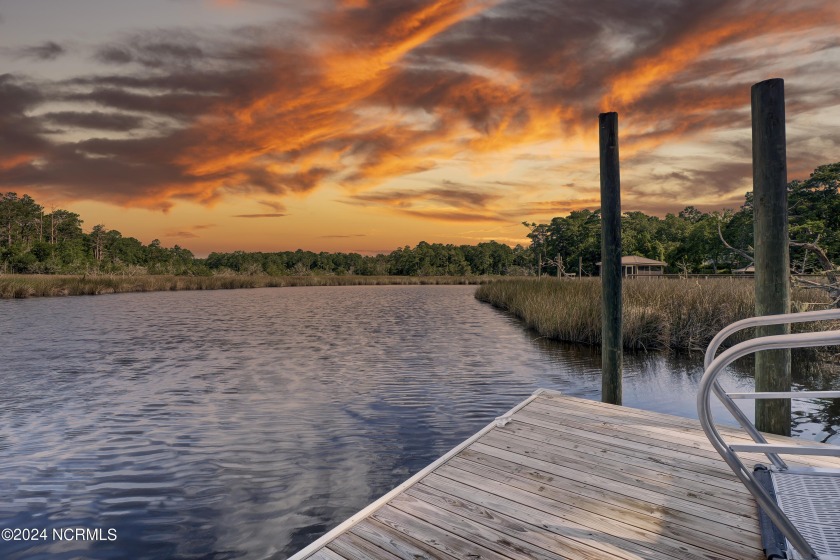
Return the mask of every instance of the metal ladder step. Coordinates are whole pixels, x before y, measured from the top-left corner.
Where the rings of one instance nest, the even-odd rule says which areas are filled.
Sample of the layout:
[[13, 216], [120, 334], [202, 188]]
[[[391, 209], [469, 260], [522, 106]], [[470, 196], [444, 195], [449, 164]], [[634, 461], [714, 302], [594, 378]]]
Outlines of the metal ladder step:
[[808, 541], [821, 560], [840, 560], [840, 473], [811, 473], [778, 471], [770, 471], [777, 502], [784, 513]]

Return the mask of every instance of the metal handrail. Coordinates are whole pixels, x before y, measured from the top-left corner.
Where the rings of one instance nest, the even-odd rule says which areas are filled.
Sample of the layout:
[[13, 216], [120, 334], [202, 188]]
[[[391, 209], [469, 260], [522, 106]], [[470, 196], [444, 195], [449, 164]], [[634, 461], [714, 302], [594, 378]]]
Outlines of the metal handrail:
[[[724, 440], [714, 425], [711, 408], [710, 396], [713, 391], [722, 400], [726, 399], [733, 404], [716, 380], [722, 370], [737, 359], [760, 350], [840, 345], [840, 330], [767, 336], [749, 340], [736, 345], [723, 352], [709, 363], [700, 384], [697, 400], [698, 414], [701, 425], [708, 438], [714, 447], [755, 498], [759, 505], [792, 545], [806, 558], [817, 559], [816, 553], [798, 530], [781, 510], [775, 501], [763, 487], [759, 484], [734, 451]], [[749, 323], [739, 328], [744, 328], [758, 324], [777, 324], [792, 317], [780, 315], [747, 320], [738, 323]], [[739, 329], [734, 327], [739, 324], [735, 323], [719, 334], [728, 333], [720, 338], [716, 337], [709, 349], [712, 356], [723, 339]], [[802, 453], [802, 449], [783, 450], [778, 446], [772, 446], [772, 450], [765, 448], [768, 457], [781, 452]], [[763, 436], [747, 421], [753, 430], [748, 430], [751, 436], [756, 432], [762, 440]], [[825, 448], [836, 448], [834, 455], [840, 456], [840, 447], [826, 446]], [[766, 439], [757, 443], [768, 445]]]
[[720, 331], [711, 341], [704, 356], [704, 369], [707, 369], [714, 359], [721, 344], [730, 336], [738, 331], [753, 327], [796, 323], [800, 322], [821, 321], [835, 319], [840, 319], [840, 309], [821, 310], [761, 316], [748, 318], [732, 323]]
[[[752, 327], [827, 320], [840, 319], [840, 309], [823, 310], [753, 317], [734, 322], [723, 329], [711, 340], [704, 357], [704, 370], [708, 370], [721, 344], [734, 333]], [[733, 402], [732, 398], [752, 398], [745, 396], [727, 394], [719, 382], [715, 381], [713, 388], [716, 395], [724, 406], [756, 443], [767, 444], [766, 440], [738, 406]], [[784, 469], [788, 467], [777, 453], [769, 452], [765, 454], [771, 463], [778, 469]], [[803, 393], [795, 398], [826, 398], [815, 396], [811, 397]], [[780, 394], [778, 398], [787, 398]], [[755, 396], [754, 398], [772, 398]]]

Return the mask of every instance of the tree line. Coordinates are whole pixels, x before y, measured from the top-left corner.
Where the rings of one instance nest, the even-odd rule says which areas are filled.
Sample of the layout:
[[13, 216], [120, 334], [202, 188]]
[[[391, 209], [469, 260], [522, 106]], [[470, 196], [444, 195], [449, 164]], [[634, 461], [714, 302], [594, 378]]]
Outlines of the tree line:
[[[624, 255], [636, 255], [667, 262], [666, 272], [685, 274], [705, 274], [728, 273], [751, 264], [750, 254], [753, 246], [753, 195], [748, 191], [739, 210], [703, 212], [692, 206], [662, 218], [635, 211], [622, 214], [622, 247]], [[805, 181], [795, 180], [788, 183], [788, 212], [789, 222], [791, 269], [795, 274], [822, 272], [824, 268], [812, 246], [817, 246], [835, 263], [840, 255], [840, 162], [819, 166]], [[600, 261], [600, 209], [572, 211], [567, 217], [556, 217], [546, 224], [524, 222], [531, 240], [532, 268], [539, 273], [597, 275], [596, 262]]]
[[157, 238], [147, 245], [132, 237], [124, 237], [118, 230], [110, 230], [99, 223], [86, 234], [82, 228], [83, 221], [77, 213], [62, 209], [54, 209], [49, 213], [31, 197], [25, 194], [19, 197], [16, 193], [7, 192], [0, 199], [0, 273], [41, 274], [126, 273], [173, 274], [191, 273], [197, 261], [191, 252], [178, 246], [165, 249]]
[[[567, 217], [556, 217], [548, 223], [526, 223], [530, 245], [513, 247], [494, 241], [465, 245], [420, 242], [414, 247], [404, 246], [388, 254], [370, 255], [305, 251], [212, 253], [206, 258], [196, 258], [191, 251], [177, 246], [166, 248], [156, 239], [147, 245], [100, 224], [84, 233], [80, 215], [60, 208], [48, 212], [31, 197], [10, 192], [0, 197], [0, 272], [34, 274], [81, 274], [85, 273], [210, 275], [221, 273], [287, 275], [336, 274], [381, 275], [595, 275], [600, 257], [600, 210], [573, 210]], [[726, 273], [749, 264], [748, 254], [753, 244], [753, 220], [752, 193], [746, 193], [743, 205], [737, 210], [703, 212], [691, 206], [661, 218], [633, 210], [622, 215], [622, 241], [624, 255], [637, 255], [666, 262], [668, 273]], [[817, 167], [807, 180], [789, 183], [790, 238], [807, 246], [791, 245], [791, 265], [793, 272], [808, 273], [822, 270], [816, 254], [807, 247], [817, 245], [835, 262], [840, 256], [840, 162]]]
[[402, 247], [386, 255], [367, 256], [356, 253], [339, 253], [298, 251], [212, 253], [206, 258], [196, 258], [192, 252], [179, 246], [164, 247], [157, 238], [147, 245], [135, 238], [123, 236], [120, 231], [97, 224], [88, 233], [83, 230], [83, 221], [77, 213], [57, 208], [48, 212], [30, 196], [7, 192], [0, 199], [0, 273], [37, 274], [151, 274], [206, 275], [223, 273], [285, 275], [333, 274], [384, 275], [493, 275], [529, 273], [530, 251], [520, 246], [515, 248], [493, 241], [471, 246], [420, 242], [416, 247]]

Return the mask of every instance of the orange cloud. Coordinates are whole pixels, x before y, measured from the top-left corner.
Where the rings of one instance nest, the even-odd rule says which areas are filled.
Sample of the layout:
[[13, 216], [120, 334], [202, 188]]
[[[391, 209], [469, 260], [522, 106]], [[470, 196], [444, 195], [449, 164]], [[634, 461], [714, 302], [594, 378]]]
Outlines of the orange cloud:
[[699, 21], [696, 28], [680, 37], [675, 43], [648, 56], [638, 59], [630, 68], [616, 76], [610, 85], [609, 91], [601, 101], [602, 110], [619, 110], [630, 106], [660, 84], [678, 79], [681, 72], [713, 49], [728, 43], [733, 43], [756, 37], [793, 32], [823, 26], [831, 22], [838, 22], [838, 10], [830, 5], [819, 6], [809, 5], [801, 9], [794, 7], [779, 9], [755, 10], [751, 5], [748, 12], [732, 13], [726, 11], [716, 18]]
[[[748, 85], [740, 76], [767, 58], [755, 43], [798, 41], [801, 52], [825, 47], [838, 22], [838, 8], [828, 0], [790, 6], [774, 0], [761, 6], [743, 0], [699, 6], [686, 0], [631, 7], [621, 0], [555, 2], [551, 0], [421, 0], [401, 2], [378, 0], [336, 0], [332, 10], [309, 8], [298, 31], [267, 25], [250, 30], [253, 36], [206, 37], [179, 29], [144, 33], [99, 48], [100, 74], [34, 85], [0, 75], [0, 187], [36, 187], [67, 199], [84, 198], [165, 210], [182, 199], [213, 206], [229, 196], [250, 196], [276, 214], [285, 213], [283, 197], [308, 193], [327, 183], [344, 187], [351, 200], [429, 219], [455, 221], [514, 219], [512, 212], [562, 212], [590, 204], [577, 192], [567, 201], [520, 203], [521, 187], [509, 182], [472, 207], [466, 202], [481, 190], [464, 184], [425, 191], [382, 183], [448, 165], [464, 167], [478, 156], [546, 172], [527, 185], [555, 176], [558, 185], [570, 182], [565, 174], [593, 163], [573, 155], [555, 170], [522, 154], [531, 146], [552, 141], [557, 146], [597, 146], [596, 115], [601, 107], [621, 110], [622, 154], [630, 162], [697, 132], [730, 129], [748, 107]], [[821, 75], [838, 69], [840, 63], [826, 57], [826, 67], [801, 70]], [[72, 140], [56, 136], [55, 125], [60, 125]], [[72, 109], [50, 107], [55, 102], [77, 105]], [[803, 112], [814, 102], [803, 94]], [[719, 184], [724, 184], [735, 170], [727, 170]], [[444, 192], [461, 192], [461, 200]]]
[[[209, 202], [215, 200], [217, 192], [232, 182], [248, 184], [258, 176], [260, 187], [275, 183], [281, 190], [306, 191], [330, 174], [330, 169], [321, 167], [321, 158], [308, 158], [307, 150], [324, 151], [318, 147], [340, 138], [331, 148], [335, 159], [348, 154], [356, 132], [365, 126], [355, 112], [360, 104], [383, 88], [394, 66], [404, 55], [454, 24], [487, 8], [496, 2], [442, 0], [404, 12], [379, 31], [369, 48], [348, 51], [340, 45], [320, 47], [315, 54], [305, 55], [308, 68], [303, 82], [293, 89], [280, 85], [283, 75], [272, 79], [280, 87], [242, 104], [218, 106], [211, 115], [200, 117], [190, 134], [202, 140], [176, 157], [174, 163], [199, 180], [209, 192], [205, 200]], [[390, 125], [386, 123], [367, 133], [371, 141], [356, 142], [355, 154], [367, 152], [352, 180], [393, 177], [433, 168], [433, 163], [415, 155], [426, 145], [441, 142], [441, 137], [408, 133], [402, 124]], [[347, 29], [346, 13], [327, 16], [326, 27]], [[295, 162], [268, 163], [260, 160], [265, 156], [295, 152]], [[278, 51], [269, 55], [280, 71], [288, 64], [286, 52]], [[384, 150], [378, 142], [387, 137], [392, 148]]]
[[488, 214], [482, 214], [454, 211], [432, 210], [418, 210], [402, 209], [401, 213], [412, 217], [431, 220], [451, 222], [509, 222], [509, 219], [502, 218], [496, 215]]
[[[405, 55], [455, 24], [497, 4], [500, 0], [437, 0], [406, 11], [383, 26], [374, 30], [375, 36], [361, 43], [355, 42], [348, 44], [345, 38], [334, 43], [328, 39], [322, 55], [327, 86], [342, 88], [360, 88], [362, 93], [371, 93], [382, 73], [389, 70]], [[328, 27], [346, 33], [349, 24], [354, 24], [346, 19], [346, 14], [339, 14], [334, 18], [328, 18]]]
[[583, 198], [564, 200], [538, 201], [529, 203], [517, 209], [517, 213], [521, 215], [552, 215], [565, 214], [575, 210], [590, 209], [600, 208], [600, 198], [593, 198]]

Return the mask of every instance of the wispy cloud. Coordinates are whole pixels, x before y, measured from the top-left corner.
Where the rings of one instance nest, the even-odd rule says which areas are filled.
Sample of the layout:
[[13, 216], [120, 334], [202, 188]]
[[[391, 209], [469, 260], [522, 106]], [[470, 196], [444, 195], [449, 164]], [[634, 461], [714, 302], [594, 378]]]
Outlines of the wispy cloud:
[[287, 214], [279, 213], [258, 213], [256, 214], [244, 214], [234, 215], [231, 217], [242, 218], [274, 218], [283, 217]]
[[509, 220], [508, 212], [497, 205], [503, 196], [490, 190], [482, 191], [473, 186], [448, 181], [444, 181], [440, 187], [410, 190], [380, 190], [355, 195], [342, 201], [349, 204], [368, 206], [372, 205], [384, 207], [395, 213], [413, 217], [439, 221], [460, 222], [497, 222]]
[[535, 201], [513, 209], [512, 214], [522, 216], [534, 216], [557, 215], [566, 214], [574, 210], [578, 210], [587, 208], [592, 209], [600, 207], [600, 198], [577, 198], [565, 200]]
[[201, 237], [195, 232], [210, 229], [216, 227], [216, 224], [196, 224], [194, 225], [190, 225], [185, 228], [177, 229], [179, 230], [173, 229], [169, 230], [164, 233], [164, 237], [172, 238], [191, 239], [197, 239]]
[[115, 131], [127, 131], [141, 127], [145, 120], [141, 117], [118, 113], [105, 113], [98, 111], [87, 112], [73, 111], [64, 111], [60, 112], [45, 113], [42, 118], [52, 124], [69, 127]]
[[286, 211], [286, 206], [282, 203], [277, 201], [265, 200], [259, 200], [258, 203], [273, 210], [278, 213]]
[[52, 41], [48, 41], [40, 44], [23, 47], [16, 49], [17, 56], [24, 58], [29, 58], [37, 60], [53, 60], [65, 54], [66, 52], [65, 48], [57, 43]]
[[488, 192], [482, 192], [474, 188], [445, 182], [443, 187], [417, 190], [378, 191], [353, 195], [351, 200], [358, 203], [372, 203], [402, 208], [410, 207], [422, 202], [462, 209], [480, 209], [485, 208], [491, 203], [500, 199], [501, 195]]
[[409, 216], [431, 220], [454, 222], [465, 222], [469, 223], [476, 222], [507, 222], [510, 220], [497, 215], [443, 210], [422, 210], [400, 209], [401, 213]]
[[193, 232], [189, 231], [183, 231], [171, 230], [164, 233], [164, 237], [172, 238], [176, 238], [189, 239], [199, 238], [199, 236]]

